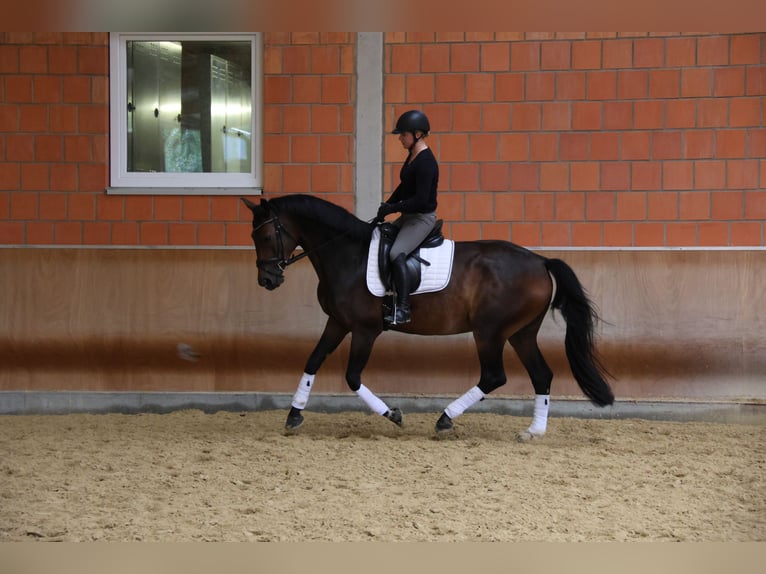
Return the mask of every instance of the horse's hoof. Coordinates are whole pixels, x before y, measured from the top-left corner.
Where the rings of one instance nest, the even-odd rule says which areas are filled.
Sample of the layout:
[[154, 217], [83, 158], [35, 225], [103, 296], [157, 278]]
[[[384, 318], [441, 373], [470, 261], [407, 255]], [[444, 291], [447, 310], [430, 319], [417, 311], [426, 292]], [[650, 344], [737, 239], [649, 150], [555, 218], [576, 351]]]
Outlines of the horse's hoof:
[[296, 430], [302, 425], [304, 421], [304, 417], [300, 414], [292, 414], [288, 416], [285, 425], [285, 429], [288, 433]]
[[453, 430], [453, 424], [452, 419], [445, 413], [443, 413], [437, 421], [435, 429], [437, 433], [442, 433], [447, 432]]
[[396, 424], [397, 426], [402, 427], [403, 425], [403, 418], [401, 410], [398, 408], [390, 409], [386, 415], [386, 418]]
[[526, 442], [535, 441], [539, 440], [543, 438], [544, 434], [533, 433], [528, 431], [522, 431], [517, 433], [516, 438], [517, 442]]

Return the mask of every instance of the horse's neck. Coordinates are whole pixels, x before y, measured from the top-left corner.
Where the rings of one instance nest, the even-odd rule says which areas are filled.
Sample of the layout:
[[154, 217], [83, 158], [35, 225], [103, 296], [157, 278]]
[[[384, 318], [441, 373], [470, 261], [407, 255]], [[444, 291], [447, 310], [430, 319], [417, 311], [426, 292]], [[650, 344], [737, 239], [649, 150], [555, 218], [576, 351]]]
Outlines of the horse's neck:
[[360, 265], [360, 261], [366, 261], [366, 256], [369, 243], [360, 240], [342, 236], [338, 232], [330, 231], [330, 232], [307, 234], [303, 246], [319, 278], [324, 279], [335, 278]]

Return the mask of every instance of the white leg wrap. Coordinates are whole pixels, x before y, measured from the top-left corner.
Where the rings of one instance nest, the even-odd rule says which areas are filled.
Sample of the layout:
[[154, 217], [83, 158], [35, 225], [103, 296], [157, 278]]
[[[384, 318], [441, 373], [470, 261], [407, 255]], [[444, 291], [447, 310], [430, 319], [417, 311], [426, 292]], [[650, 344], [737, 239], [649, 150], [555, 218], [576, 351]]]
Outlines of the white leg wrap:
[[303, 375], [296, 391], [293, 397], [291, 406], [301, 410], [305, 409], [311, 390], [315, 376], [303, 372]]
[[444, 411], [451, 419], [453, 419], [463, 414], [466, 410], [485, 397], [484, 393], [476, 386], [474, 386], [461, 396], [450, 404]]
[[362, 384], [356, 392], [359, 398], [361, 398], [372, 411], [379, 415], [385, 415], [389, 410], [388, 406], [379, 398], [375, 395], [366, 387]]
[[532, 423], [527, 432], [533, 435], [543, 435], [546, 431], [550, 400], [550, 395], [536, 395], [535, 398], [534, 411]]

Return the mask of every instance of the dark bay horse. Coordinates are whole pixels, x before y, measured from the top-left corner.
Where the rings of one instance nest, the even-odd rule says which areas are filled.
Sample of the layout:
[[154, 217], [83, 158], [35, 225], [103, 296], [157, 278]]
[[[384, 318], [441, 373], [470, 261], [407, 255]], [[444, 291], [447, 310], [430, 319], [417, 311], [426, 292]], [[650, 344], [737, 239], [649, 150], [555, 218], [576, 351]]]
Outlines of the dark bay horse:
[[[537, 335], [548, 309], [558, 310], [566, 321], [565, 350], [573, 374], [584, 394], [597, 406], [613, 404], [614, 397], [606, 379], [609, 375], [599, 360], [594, 346], [594, 324], [599, 318], [573, 270], [563, 260], [546, 258], [506, 241], [455, 242], [452, 277], [443, 291], [411, 296], [412, 322], [389, 327], [393, 330], [420, 335], [444, 335], [472, 332], [480, 361], [480, 382], [446, 407], [435, 425], [438, 432], [451, 430], [454, 418], [506, 382], [502, 356], [506, 341], [513, 347], [529, 375], [536, 394], [532, 425], [518, 436], [523, 439], [542, 436], [546, 430], [552, 372], [538, 348]], [[285, 267], [307, 255], [318, 277], [318, 301], [328, 318], [324, 331], [308, 359], [285, 424], [288, 430], [299, 428], [316, 374], [328, 355], [351, 333], [350, 354], [345, 377], [348, 385], [373, 411], [402, 426], [402, 415], [398, 408], [390, 408], [362, 383], [361, 377], [377, 337], [384, 331], [382, 298], [373, 295], [365, 284], [368, 250], [375, 224], [362, 221], [339, 206], [313, 196], [296, 194], [254, 203], [245, 198], [241, 199], [253, 213], [252, 239], [256, 248], [259, 285], [271, 291], [283, 284]], [[303, 247], [303, 254], [291, 256], [297, 246]]]

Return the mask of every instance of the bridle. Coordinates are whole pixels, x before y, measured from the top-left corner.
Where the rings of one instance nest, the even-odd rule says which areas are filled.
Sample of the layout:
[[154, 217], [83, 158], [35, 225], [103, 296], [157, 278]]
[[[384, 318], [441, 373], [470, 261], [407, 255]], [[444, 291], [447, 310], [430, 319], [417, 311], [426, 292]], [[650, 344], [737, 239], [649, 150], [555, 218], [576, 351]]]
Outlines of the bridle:
[[257, 267], [262, 270], [267, 271], [266, 267], [276, 264], [281, 274], [285, 268], [303, 258], [308, 256], [309, 252], [304, 250], [301, 254], [285, 259], [284, 250], [285, 252], [282, 236], [283, 233], [294, 240], [298, 245], [299, 242], [281, 223], [276, 213], [271, 218], [266, 220], [252, 230], [253, 235], [264, 226], [270, 223], [274, 224], [274, 230], [278, 247], [277, 248], [277, 256], [264, 259], [257, 258], [256, 263]]

